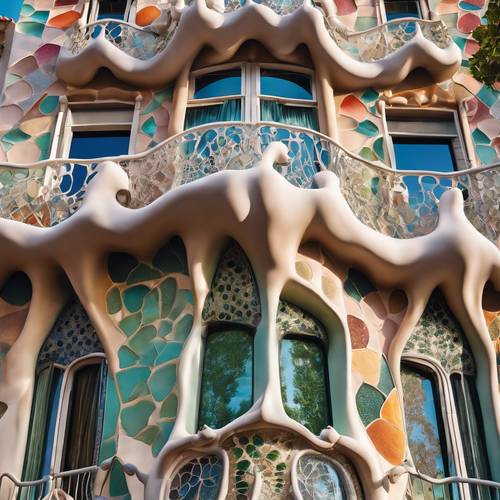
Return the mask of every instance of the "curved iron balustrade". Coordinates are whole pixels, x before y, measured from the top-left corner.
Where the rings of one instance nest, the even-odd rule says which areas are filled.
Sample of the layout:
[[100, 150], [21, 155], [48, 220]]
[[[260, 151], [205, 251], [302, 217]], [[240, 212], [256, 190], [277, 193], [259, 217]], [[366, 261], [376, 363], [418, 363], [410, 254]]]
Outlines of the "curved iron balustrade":
[[[384, 58], [397, 51], [419, 34], [442, 49], [448, 47], [452, 41], [446, 26], [441, 20], [433, 21], [422, 20], [413, 18], [397, 19], [361, 32], [348, 32], [344, 26], [325, 16], [325, 27], [341, 50], [351, 57], [362, 62], [373, 62]], [[176, 30], [178, 21], [171, 18], [170, 23], [160, 35], [148, 28], [140, 28], [127, 22], [110, 19], [103, 19], [84, 26], [77, 25], [69, 31], [65, 46], [74, 56], [86, 48], [92, 39], [103, 37], [128, 55], [141, 60], [146, 60], [153, 57], [164, 49]], [[291, 13], [303, 4], [303, 0], [262, 0], [254, 3], [265, 5], [281, 16]], [[243, 7], [247, 0], [226, 0], [224, 11], [231, 12]]]
[[[436, 227], [438, 216], [437, 207], [440, 196], [453, 186], [461, 189], [464, 195], [466, 215], [479, 232], [500, 246], [500, 164], [450, 173], [425, 172], [425, 164], [421, 171], [397, 171], [365, 160], [348, 151], [328, 137], [311, 130], [275, 123], [243, 123], [228, 122], [209, 124], [187, 130], [140, 154], [109, 159], [118, 162], [129, 175], [131, 190], [131, 207], [138, 208], [149, 204], [163, 193], [216, 172], [228, 169], [240, 170], [251, 168], [261, 159], [263, 152], [272, 141], [283, 142], [289, 149], [289, 162], [285, 165], [276, 165], [276, 169], [291, 183], [301, 188], [314, 188], [314, 173], [324, 170], [333, 171], [339, 178], [342, 192], [354, 213], [366, 225], [384, 234], [399, 238], [409, 238], [429, 233]], [[45, 161], [25, 166], [8, 164], [0, 165], [0, 216], [40, 226], [52, 226], [69, 217], [80, 205], [88, 183], [95, 175], [99, 160], [58, 159]]]

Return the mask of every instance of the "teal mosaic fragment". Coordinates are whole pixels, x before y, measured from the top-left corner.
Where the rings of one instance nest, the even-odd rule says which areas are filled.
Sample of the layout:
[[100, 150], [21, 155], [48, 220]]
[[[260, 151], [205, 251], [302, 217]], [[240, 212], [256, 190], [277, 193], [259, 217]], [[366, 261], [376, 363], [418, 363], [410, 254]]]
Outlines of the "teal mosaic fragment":
[[376, 124], [369, 120], [363, 120], [363, 121], [359, 123], [355, 130], [359, 133], [369, 137], [374, 137], [378, 135], [379, 134], [379, 130]]
[[176, 364], [169, 364], [156, 370], [151, 377], [149, 381], [153, 398], [160, 403], [171, 392], [175, 385], [176, 381]]
[[375, 90], [373, 88], [369, 88], [365, 90], [361, 96], [361, 100], [365, 103], [370, 103], [374, 101], [379, 98], [379, 93]]
[[140, 434], [136, 436], [136, 439], [149, 445], [152, 445], [157, 435], [160, 431], [159, 427], [155, 425], [156, 426], [149, 426], [143, 431]]
[[167, 422], [161, 423], [159, 423], [160, 428], [160, 432], [156, 438], [153, 444], [152, 449], [153, 456], [157, 456], [162, 449], [166, 443], [172, 431], [174, 424], [173, 422]]
[[182, 351], [183, 344], [178, 342], [168, 342], [163, 348], [159, 354], [155, 362], [156, 365], [160, 365], [167, 362], [172, 360], [178, 357]]
[[500, 93], [491, 88], [484, 84], [476, 95], [476, 97], [482, 101], [486, 106], [491, 107], [495, 104], [500, 94]]
[[167, 317], [169, 314], [174, 303], [177, 291], [177, 285], [176, 280], [172, 278], [168, 278], [160, 284], [161, 298], [161, 313], [162, 317]]
[[177, 414], [178, 402], [176, 394], [170, 394], [163, 402], [160, 411], [160, 418], [175, 418]]
[[140, 311], [138, 313], [130, 315], [125, 318], [119, 322], [119, 328], [129, 337], [133, 335], [137, 330], [141, 324], [142, 320], [142, 315]]
[[129, 492], [125, 476], [123, 469], [121, 465], [118, 461], [114, 461], [110, 471], [109, 488], [109, 493], [111, 497], [120, 497], [120, 500], [131, 500], [130, 492]]
[[108, 273], [112, 281], [116, 283], [121, 283], [126, 281], [129, 274], [138, 264], [138, 260], [133, 256], [127, 253], [117, 252], [111, 253], [108, 257]]
[[187, 314], [181, 318], [178, 322], [175, 327], [175, 339], [178, 341], [184, 342], [187, 338], [191, 331], [193, 323], [193, 317], [191, 314]]
[[186, 252], [182, 241], [179, 237], [175, 237], [166, 245], [160, 249], [153, 259], [153, 265], [167, 274], [172, 273], [180, 273], [188, 275]]
[[149, 118], [142, 124], [141, 129], [142, 132], [152, 138], [155, 134], [157, 129], [157, 125], [155, 120], [153, 116]]
[[102, 436], [103, 440], [114, 437], [116, 431], [116, 427], [120, 410], [120, 403], [116, 389], [115, 382], [113, 376], [108, 373], [106, 384], [106, 393], [104, 414]]
[[159, 307], [158, 298], [159, 294], [157, 289], [152, 289], [145, 297], [143, 303], [143, 323], [146, 324], [153, 322], [158, 319], [159, 315]]
[[127, 279], [127, 284], [133, 284], [141, 282], [146, 281], [157, 279], [161, 277], [161, 274], [156, 270], [150, 267], [143, 263], [140, 263], [129, 275]]
[[164, 337], [170, 333], [171, 333], [172, 329], [172, 322], [169, 320], [163, 320], [165, 321], [161, 321], [158, 334], [162, 337]]
[[143, 327], [129, 340], [128, 345], [135, 353], [140, 354], [146, 350], [151, 340], [155, 338], [157, 333], [156, 329], [152, 324], [147, 326]]
[[139, 311], [142, 305], [144, 297], [150, 290], [147, 286], [143, 285], [136, 285], [125, 290], [123, 294], [123, 299], [125, 306], [129, 311], [133, 313]]
[[117, 377], [118, 387], [123, 401], [126, 402], [132, 401], [140, 396], [145, 396], [150, 393], [147, 381], [151, 373], [150, 369], [146, 367], [133, 367], [118, 372]]
[[52, 134], [49, 132], [42, 134], [35, 139], [35, 143], [36, 143], [40, 150], [39, 160], [44, 160], [48, 158], [50, 154], [50, 147], [52, 138]]
[[369, 384], [363, 383], [356, 393], [356, 403], [359, 415], [365, 427], [375, 420], [380, 417], [381, 408], [385, 400], [383, 394]]
[[106, 298], [107, 310], [109, 314], [114, 314], [120, 311], [122, 306], [119, 288], [115, 287], [112, 287], [108, 292]]
[[493, 147], [481, 145], [476, 146], [476, 151], [478, 155], [482, 165], [488, 165], [494, 163], [497, 159], [497, 155], [495, 150]]
[[476, 144], [489, 145], [491, 141], [490, 141], [489, 137], [485, 134], [478, 128], [476, 128], [472, 133], [472, 137], [475, 143]]
[[26, 35], [35, 36], [33, 37], [41, 38], [43, 34], [44, 29], [45, 25], [37, 22], [26, 22], [18, 22], [16, 26], [17, 31]]
[[384, 141], [382, 137], [381, 136], [380, 138], [376, 139], [373, 144], [373, 149], [378, 158], [382, 161], [385, 161]]
[[53, 96], [47, 96], [40, 102], [39, 107], [40, 112], [45, 115], [49, 115], [53, 113], [57, 108], [59, 104], [59, 96], [55, 96], [51, 95]]
[[380, 365], [380, 377], [379, 382], [377, 386], [379, 390], [387, 396], [391, 392], [394, 387], [394, 383], [392, 377], [387, 361], [384, 355], [382, 355]]
[[14, 128], [8, 132], [3, 136], [3, 140], [7, 141], [11, 143], [16, 143], [23, 142], [31, 138], [31, 136], [22, 131], [20, 128]]
[[121, 369], [127, 368], [131, 366], [135, 365], [139, 358], [133, 351], [126, 346], [121, 346], [118, 352], [119, 365]]
[[136, 436], [141, 430], [147, 426], [149, 418], [155, 409], [155, 405], [150, 401], [141, 401], [131, 406], [124, 408], [121, 413], [121, 423], [123, 428], [127, 434], [132, 437]]

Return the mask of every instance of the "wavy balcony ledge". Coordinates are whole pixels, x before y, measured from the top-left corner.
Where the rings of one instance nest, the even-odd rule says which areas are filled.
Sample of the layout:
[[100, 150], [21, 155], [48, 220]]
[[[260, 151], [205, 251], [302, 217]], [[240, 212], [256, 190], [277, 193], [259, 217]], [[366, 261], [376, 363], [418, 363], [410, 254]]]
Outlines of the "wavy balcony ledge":
[[59, 54], [56, 69], [58, 76], [69, 84], [79, 86], [89, 83], [101, 67], [107, 68], [119, 79], [131, 85], [150, 87], [162, 86], [174, 80], [188, 61], [193, 61], [202, 48], [207, 46], [213, 49], [221, 62], [230, 59], [244, 42], [254, 39], [263, 45], [278, 59], [284, 59], [300, 45], [307, 46], [314, 62], [323, 65], [332, 83], [338, 90], [355, 90], [371, 86], [384, 87], [395, 85], [404, 80], [411, 71], [417, 68], [425, 68], [434, 82], [447, 80], [457, 71], [461, 60], [461, 51], [451, 39], [441, 21], [397, 20], [361, 33], [347, 33], [308, 0], [284, 5], [293, 11], [282, 16], [272, 9], [280, 3], [271, 1], [260, 4], [247, 0], [243, 6], [237, 2], [230, 3], [227, 11], [222, 13], [208, 7], [204, 0], [197, 0], [193, 4], [183, 9], [178, 22], [172, 17], [164, 31], [140, 28], [113, 20], [103, 20], [68, 32], [68, 39]]
[[[276, 165], [276, 169], [293, 185], [303, 188], [314, 188], [314, 176], [318, 171], [327, 170], [334, 172], [339, 178], [342, 192], [354, 213], [363, 223], [384, 234], [400, 238], [409, 238], [427, 234], [436, 227], [438, 220], [438, 202], [444, 191], [457, 187], [464, 193], [466, 215], [477, 230], [500, 247], [500, 164], [446, 174], [425, 171], [413, 172], [397, 171], [371, 163], [347, 151], [328, 137], [310, 130], [273, 123], [219, 123], [194, 128], [172, 137], [148, 151], [138, 155], [110, 158], [121, 165], [130, 178], [130, 207], [137, 208], [147, 205], [169, 190], [226, 169], [249, 169], [261, 159], [263, 152], [275, 140], [288, 146], [289, 162], [285, 165]], [[0, 165], [0, 216], [39, 226], [53, 226], [71, 216], [80, 206], [88, 184], [96, 174], [96, 167], [104, 159], [94, 160], [59, 159], [41, 162], [31, 165]]]

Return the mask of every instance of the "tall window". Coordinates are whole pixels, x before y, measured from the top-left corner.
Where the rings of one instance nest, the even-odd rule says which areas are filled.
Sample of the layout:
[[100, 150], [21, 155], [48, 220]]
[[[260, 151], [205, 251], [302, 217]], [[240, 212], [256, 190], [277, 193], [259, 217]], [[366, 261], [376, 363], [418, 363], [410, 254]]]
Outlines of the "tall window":
[[119, 104], [107, 108], [103, 105], [99, 106], [94, 103], [90, 104], [73, 104], [67, 110], [63, 119], [64, 123], [60, 130], [60, 138], [54, 156], [81, 159], [89, 159], [132, 154], [134, 148], [131, 139], [131, 130], [134, 117], [134, 106]]
[[311, 71], [283, 69], [247, 63], [240, 66], [208, 72], [204, 70], [194, 73], [190, 83], [190, 97], [186, 111], [185, 128], [188, 129], [199, 125], [221, 121], [271, 121], [318, 130], [317, 105]]
[[315, 319], [296, 306], [281, 300], [277, 320], [277, 327], [282, 337], [280, 348], [280, 377], [282, 398], [286, 413], [292, 418], [305, 426], [313, 433], [318, 434], [331, 423], [331, 417], [329, 393], [327, 355], [327, 338], [323, 328]]
[[198, 426], [208, 425], [213, 428], [221, 428], [247, 411], [251, 407], [253, 399], [253, 336], [247, 328], [243, 327], [226, 325], [209, 332], [206, 340], [202, 380]]

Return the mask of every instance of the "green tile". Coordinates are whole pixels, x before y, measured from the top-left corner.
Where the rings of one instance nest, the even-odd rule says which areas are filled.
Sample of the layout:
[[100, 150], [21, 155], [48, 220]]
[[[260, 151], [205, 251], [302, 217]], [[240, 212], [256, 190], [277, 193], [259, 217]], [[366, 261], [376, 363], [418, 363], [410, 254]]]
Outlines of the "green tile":
[[376, 161], [378, 158], [371, 148], [367, 147], [363, 147], [360, 151], [359, 154], [361, 157], [369, 161]]
[[373, 145], [373, 149], [377, 156], [379, 160], [384, 161], [385, 161], [384, 140], [382, 137], [380, 137], [374, 141]]
[[148, 326], [141, 328], [129, 341], [127, 345], [137, 354], [140, 354], [145, 351], [149, 344], [152, 339], [156, 337], [157, 332], [155, 327], [149, 324]]
[[110, 471], [109, 488], [109, 493], [111, 497], [121, 497], [121, 500], [125, 500], [127, 499], [122, 497], [130, 496], [124, 472], [120, 462], [114, 461]]
[[356, 403], [359, 415], [365, 427], [375, 420], [380, 417], [380, 411], [385, 399], [383, 395], [376, 389], [370, 385], [363, 383], [356, 393]]
[[149, 118], [142, 124], [141, 129], [142, 132], [152, 138], [155, 134], [157, 129], [157, 125], [155, 120], [153, 116]]
[[496, 91], [492, 88], [487, 86], [488, 85], [483, 85], [479, 91], [476, 95], [486, 106], [491, 107], [495, 104], [500, 94], [500, 93]]
[[162, 338], [169, 334], [172, 330], [172, 322], [169, 320], [163, 320], [165, 321], [161, 321], [159, 328], [159, 334]]
[[181, 318], [177, 323], [175, 327], [175, 339], [182, 342], [186, 340], [192, 328], [193, 322], [193, 317], [191, 314], [187, 314]]
[[142, 315], [140, 312], [129, 316], [120, 321], [119, 324], [120, 329], [129, 337], [133, 335], [137, 330], [141, 324], [142, 320]]
[[161, 298], [161, 314], [162, 318], [166, 318], [169, 314], [174, 303], [177, 291], [177, 287], [176, 280], [172, 278], [168, 278], [160, 284]]
[[38, 160], [44, 160], [48, 158], [50, 153], [50, 148], [52, 137], [51, 133], [47, 132], [35, 138], [35, 142], [40, 150], [40, 154]]
[[127, 435], [134, 437], [147, 426], [150, 415], [154, 412], [155, 406], [151, 401], [141, 401], [131, 406], [123, 409], [121, 413], [121, 423], [123, 428]]
[[5, 140], [12, 143], [16, 143], [23, 142], [31, 138], [31, 136], [22, 131], [20, 128], [14, 128], [4, 135], [3, 138]]
[[116, 283], [121, 283], [125, 282], [130, 272], [136, 267], [138, 263], [137, 259], [133, 256], [127, 253], [120, 252], [111, 253], [108, 257], [108, 273], [112, 281]]
[[489, 137], [484, 134], [480, 129], [476, 128], [472, 133], [472, 137], [475, 143], [478, 144], [489, 145], [491, 141], [490, 141]]
[[158, 299], [159, 294], [157, 289], [153, 289], [145, 296], [143, 304], [143, 323], [146, 324], [153, 322], [159, 318], [159, 306]]
[[156, 270], [146, 265], [147, 264], [140, 263], [129, 275], [127, 279], [127, 284], [133, 284], [141, 282], [160, 278], [161, 274]]
[[183, 344], [176, 342], [168, 342], [167, 344], [160, 353], [156, 360], [155, 364], [160, 365], [174, 359], [178, 357], [182, 351]]
[[175, 418], [177, 414], [178, 402], [176, 394], [170, 394], [164, 401], [161, 407], [160, 412], [160, 418]]
[[120, 401], [117, 393], [114, 379], [112, 375], [108, 373], [106, 384], [106, 393], [103, 426], [102, 436], [103, 440], [111, 438], [115, 435], [117, 422], [120, 409]]
[[113, 456], [116, 455], [117, 450], [116, 441], [114, 437], [104, 440], [101, 443], [99, 451], [99, 462], [100, 464], [104, 461]]
[[144, 285], [137, 285], [129, 288], [124, 291], [123, 296], [124, 303], [127, 309], [131, 312], [137, 312], [141, 308], [143, 300], [145, 296], [149, 291], [148, 287]]
[[59, 103], [59, 96], [47, 96], [40, 102], [39, 107], [39, 109], [41, 113], [45, 115], [49, 115], [55, 111], [58, 107]]
[[360, 133], [366, 136], [370, 137], [374, 137], [378, 135], [379, 134], [379, 130], [376, 124], [369, 120], [365, 120], [361, 122], [360, 122], [355, 130]]
[[113, 287], [108, 291], [106, 299], [107, 306], [107, 310], [109, 314], [114, 314], [120, 311], [122, 306], [121, 300], [120, 293], [119, 289], [117, 287]]
[[178, 237], [176, 237], [158, 251], [153, 260], [153, 265], [159, 269], [166, 273], [180, 273], [188, 275], [186, 252], [182, 240]]
[[153, 443], [156, 437], [160, 431], [159, 427], [155, 425], [156, 426], [149, 426], [142, 432], [138, 435], [137, 434], [136, 439], [150, 445]]
[[151, 373], [151, 369], [144, 367], [133, 367], [117, 372], [117, 378], [118, 386], [123, 402], [129, 402], [141, 396], [149, 395], [149, 389], [147, 382]]
[[167, 422], [163, 423], [159, 423], [160, 428], [160, 432], [157, 436], [153, 444], [152, 449], [153, 456], [157, 456], [163, 447], [166, 443], [170, 435], [174, 425], [173, 422]]
[[126, 346], [121, 346], [118, 352], [119, 364], [121, 369], [127, 368], [136, 364], [139, 359], [137, 355]]
[[172, 390], [174, 388], [176, 381], [176, 364], [171, 364], [157, 369], [152, 375], [149, 381], [153, 398], [157, 401], [163, 401]]
[[392, 377], [387, 361], [384, 355], [382, 354], [380, 364], [381, 364], [380, 369], [381, 367], [380, 374], [380, 378], [377, 388], [387, 396], [391, 392], [394, 387], [394, 383]]
[[175, 320], [185, 308], [187, 304], [192, 304], [192, 292], [189, 290], [179, 290], [177, 294], [176, 301], [169, 314], [169, 319]]
[[378, 99], [379, 95], [377, 91], [372, 88], [367, 88], [369, 89], [365, 90], [361, 96], [361, 100], [365, 103], [370, 103]]

